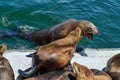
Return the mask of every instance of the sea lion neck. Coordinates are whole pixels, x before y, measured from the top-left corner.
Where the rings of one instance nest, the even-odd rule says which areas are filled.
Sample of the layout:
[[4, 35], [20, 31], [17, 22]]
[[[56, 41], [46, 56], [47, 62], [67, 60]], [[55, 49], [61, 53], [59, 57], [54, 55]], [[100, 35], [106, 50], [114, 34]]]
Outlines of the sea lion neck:
[[84, 23], [85, 25], [84, 21], [75, 21], [74, 25], [75, 27], [79, 27], [81, 30], [81, 34], [83, 37], [86, 33], [85, 32], [85, 28]]

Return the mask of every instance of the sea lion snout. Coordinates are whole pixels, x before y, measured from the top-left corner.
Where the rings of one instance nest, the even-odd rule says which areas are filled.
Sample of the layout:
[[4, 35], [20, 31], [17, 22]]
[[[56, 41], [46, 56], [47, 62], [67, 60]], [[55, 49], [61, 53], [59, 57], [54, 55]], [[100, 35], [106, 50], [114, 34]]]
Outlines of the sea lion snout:
[[90, 33], [97, 34], [98, 34], [98, 29], [97, 28], [93, 23], [89, 22], [86, 26], [88, 26], [89, 29], [87, 30], [92, 32]]

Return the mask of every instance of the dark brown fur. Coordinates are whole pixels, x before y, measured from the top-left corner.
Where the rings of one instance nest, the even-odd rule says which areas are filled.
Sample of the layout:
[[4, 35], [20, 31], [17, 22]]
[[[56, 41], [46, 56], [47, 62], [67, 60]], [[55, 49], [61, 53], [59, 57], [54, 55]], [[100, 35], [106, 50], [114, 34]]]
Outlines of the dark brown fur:
[[90, 22], [85, 20], [80, 20], [70, 19], [66, 21], [57, 25], [53, 26], [52, 28], [38, 31], [33, 31], [35, 32], [24, 34], [26, 33], [20, 33], [20, 36], [25, 37], [23, 38], [29, 39], [36, 43], [40, 45], [44, 45], [53, 41], [66, 37], [70, 32], [78, 27], [80, 28], [82, 32], [82, 36], [85, 36], [89, 38], [90, 39], [92, 39], [92, 34], [94, 34], [98, 33], [98, 31], [96, 27], [93, 23]]
[[0, 80], [14, 80], [14, 73], [12, 68], [9, 62], [6, 58], [3, 57], [3, 55], [7, 48], [6, 45], [2, 45], [1, 49], [0, 50]]
[[120, 53], [119, 53], [115, 55], [108, 60], [106, 68], [106, 72], [111, 76], [113, 80], [120, 80]]
[[76, 73], [76, 80], [112, 80], [110, 76], [106, 73], [96, 69], [91, 69], [91, 70], [85, 66], [83, 65], [77, 64], [79, 63], [74, 62], [73, 65], [74, 69]]
[[41, 74], [43, 74], [43, 73], [59, 69], [64, 68], [68, 63], [71, 59], [71, 58], [73, 55], [75, 51], [77, 43], [80, 41], [81, 38], [80, 34], [81, 36], [81, 32], [80, 28], [76, 28], [75, 30], [71, 31], [67, 37], [54, 41], [50, 43], [39, 48], [35, 53], [32, 59], [33, 59], [32, 68], [30, 72], [20, 72], [23, 77], [30, 77], [34, 73], [38, 71], [40, 71]]
[[36, 77], [28, 78], [23, 80], [76, 80], [76, 76], [73, 72], [61, 70], [55, 70], [57, 71], [52, 71], [38, 76]]

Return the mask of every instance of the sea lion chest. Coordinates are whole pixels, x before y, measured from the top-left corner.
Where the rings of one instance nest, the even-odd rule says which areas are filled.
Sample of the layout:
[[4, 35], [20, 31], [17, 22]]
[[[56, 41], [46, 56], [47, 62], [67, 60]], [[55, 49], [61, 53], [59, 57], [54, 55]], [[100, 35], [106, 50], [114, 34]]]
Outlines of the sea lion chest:
[[34, 62], [38, 62], [36, 63], [40, 65], [40, 72], [42, 73], [47, 72], [53, 70], [60, 69], [66, 66], [70, 60], [72, 55], [64, 52], [64, 50], [60, 49], [51, 50], [51, 48], [44, 50], [41, 49], [39, 52], [39, 53], [36, 54], [36, 60], [35, 58], [36, 61]]

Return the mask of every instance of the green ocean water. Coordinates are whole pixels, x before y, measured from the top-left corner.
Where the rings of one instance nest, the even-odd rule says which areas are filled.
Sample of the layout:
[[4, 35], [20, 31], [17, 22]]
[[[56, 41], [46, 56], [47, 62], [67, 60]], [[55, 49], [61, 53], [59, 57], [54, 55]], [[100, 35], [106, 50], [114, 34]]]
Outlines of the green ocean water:
[[[120, 48], [120, 0], [0, 0], [0, 36], [4, 36], [4, 32], [10, 32], [15, 33], [11, 30], [16, 27], [21, 29], [24, 31], [29, 31], [40, 30], [44, 29], [49, 28], [68, 19], [73, 18], [80, 20], [88, 20], [95, 24], [97, 27], [99, 31], [99, 33], [98, 35], [94, 35], [94, 39], [92, 40], [86, 39], [88, 38], [83, 37], [82, 41], [80, 42], [78, 46], [82, 46], [85, 48]], [[12, 36], [10, 37], [4, 38], [0, 38], [0, 44], [7, 44], [9, 49], [34, 49], [35, 47], [33, 44], [33, 43], [18, 36]]]

